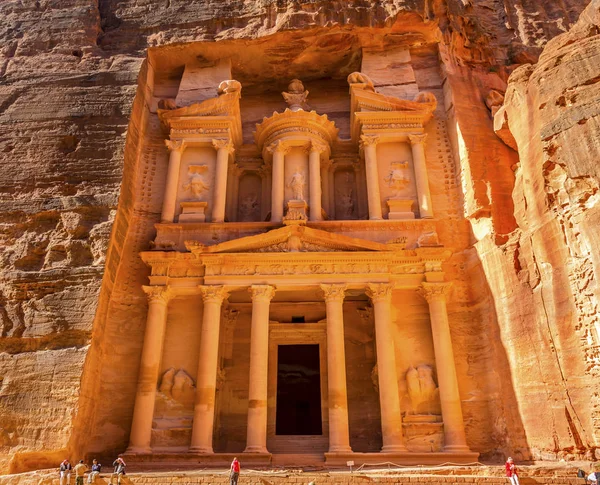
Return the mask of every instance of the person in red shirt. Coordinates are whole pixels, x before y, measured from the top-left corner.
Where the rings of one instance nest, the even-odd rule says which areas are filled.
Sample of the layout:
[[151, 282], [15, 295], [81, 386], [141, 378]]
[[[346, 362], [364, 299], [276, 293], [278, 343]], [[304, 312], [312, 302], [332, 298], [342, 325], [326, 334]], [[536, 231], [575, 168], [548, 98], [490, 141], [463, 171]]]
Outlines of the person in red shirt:
[[240, 471], [240, 463], [236, 457], [235, 456], [231, 464], [230, 471], [230, 485], [237, 485]]
[[509, 479], [511, 483], [511, 485], [520, 485], [519, 482], [518, 476], [517, 469], [511, 457], [508, 457], [508, 458], [505, 464], [506, 474], [506, 475]]

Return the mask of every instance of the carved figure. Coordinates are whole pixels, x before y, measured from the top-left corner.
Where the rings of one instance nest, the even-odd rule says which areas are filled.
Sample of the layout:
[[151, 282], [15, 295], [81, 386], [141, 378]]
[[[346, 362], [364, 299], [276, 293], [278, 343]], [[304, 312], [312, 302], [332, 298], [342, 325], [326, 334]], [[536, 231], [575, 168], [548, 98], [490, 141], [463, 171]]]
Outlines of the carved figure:
[[388, 175], [384, 179], [388, 184], [389, 187], [395, 192], [395, 196], [398, 197], [400, 196], [400, 191], [409, 183], [409, 179], [406, 173], [406, 169], [408, 165], [408, 162], [393, 162], [391, 165], [391, 169]]
[[373, 82], [371, 80], [367, 75], [360, 72], [353, 72], [348, 76], [347, 81], [350, 85], [355, 84], [363, 84], [365, 85], [364, 89], [371, 91], [375, 91]]
[[435, 247], [440, 246], [439, 237], [436, 231], [432, 231], [430, 232], [424, 233], [419, 236], [417, 242], [417, 247]]
[[239, 209], [240, 211], [242, 221], [247, 221], [252, 220], [256, 213], [258, 208], [257, 194], [252, 193], [246, 196], [241, 200]]
[[290, 110], [292, 111], [309, 110], [310, 108], [306, 103], [309, 91], [304, 89], [303, 83], [297, 79], [293, 79], [288, 86], [288, 92], [283, 92], [281, 93], [285, 101], [288, 105]]
[[240, 82], [235, 80], [225, 80], [220, 83], [218, 87], [217, 92], [219, 96], [226, 94], [232, 93], [241, 92], [242, 86]]
[[293, 175], [288, 185], [288, 187], [292, 189], [293, 195], [293, 200], [304, 200], [304, 188], [306, 184], [304, 176], [301, 172], [297, 171]]
[[419, 365], [416, 369], [411, 366], [406, 374], [407, 387], [412, 409], [408, 414], [434, 414], [438, 393], [438, 389], [433, 379], [433, 369], [427, 365]]
[[178, 107], [175, 98], [166, 98], [159, 100], [158, 107], [159, 109], [170, 110], [177, 109]]
[[184, 401], [189, 395], [194, 388], [194, 381], [185, 370], [181, 369], [177, 370], [173, 368], [170, 368], [163, 374], [159, 390], [164, 395], [177, 401]]
[[350, 218], [354, 212], [354, 208], [353, 191], [351, 188], [347, 188], [344, 190], [339, 190], [337, 191], [339, 199], [339, 206], [342, 216], [346, 218]]
[[201, 174], [207, 171], [208, 167], [205, 165], [191, 165], [188, 167], [189, 179], [189, 183], [183, 186], [184, 190], [188, 190], [197, 198], [199, 198], [203, 192], [209, 189], [209, 185], [205, 181]]

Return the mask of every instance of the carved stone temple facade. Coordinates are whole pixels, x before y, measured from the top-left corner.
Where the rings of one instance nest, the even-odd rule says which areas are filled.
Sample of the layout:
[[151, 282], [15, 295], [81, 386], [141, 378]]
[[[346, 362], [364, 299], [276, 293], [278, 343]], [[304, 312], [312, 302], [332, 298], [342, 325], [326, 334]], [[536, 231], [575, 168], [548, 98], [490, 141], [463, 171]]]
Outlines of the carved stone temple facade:
[[140, 256], [151, 272], [144, 289], [149, 303], [127, 455], [135, 461], [193, 457], [199, 463], [226, 463], [235, 452], [247, 464], [268, 465], [277, 454], [320, 455], [329, 464], [394, 462], [407, 464], [470, 463], [478, 459], [468, 440], [452, 336], [452, 307], [469, 292], [452, 252], [464, 243], [465, 226], [453, 209], [452, 195], [459, 192], [447, 184], [448, 174], [440, 163], [445, 136], [435, 94], [422, 90], [408, 99], [379, 93], [367, 74], [356, 71], [347, 77], [347, 90], [339, 103], [346, 108], [343, 115], [311, 109], [309, 93], [299, 79], [292, 80], [274, 112], [266, 112], [255, 126], [244, 121], [244, 85], [231, 79], [212, 86], [214, 97], [194, 95], [194, 89], [184, 90], [188, 67], [175, 99], [161, 99], [155, 111], [168, 156], [161, 201], [162, 211], [153, 242]]

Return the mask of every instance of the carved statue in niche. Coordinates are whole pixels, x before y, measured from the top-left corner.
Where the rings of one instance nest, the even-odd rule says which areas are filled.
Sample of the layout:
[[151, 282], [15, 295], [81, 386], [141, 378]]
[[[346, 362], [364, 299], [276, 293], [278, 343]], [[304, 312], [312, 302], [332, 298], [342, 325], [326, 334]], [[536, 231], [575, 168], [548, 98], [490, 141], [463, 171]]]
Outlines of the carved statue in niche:
[[353, 192], [352, 188], [347, 187], [337, 191], [338, 199], [338, 204], [340, 211], [341, 218], [350, 219], [354, 214], [354, 207]]
[[183, 189], [192, 193], [195, 198], [200, 198], [201, 194], [209, 189], [209, 185], [206, 183], [202, 174], [208, 170], [208, 167], [205, 165], [190, 165], [188, 168], [188, 175], [189, 179], [187, 184], [183, 185]]
[[257, 196], [255, 193], [252, 193], [247, 195], [241, 199], [239, 209], [240, 217], [240, 221], [251, 221], [255, 220], [259, 207]]
[[177, 370], [173, 368], [169, 368], [162, 376], [161, 383], [158, 390], [167, 397], [179, 402], [184, 403], [194, 399], [195, 391], [194, 381], [185, 370], [181, 369]]
[[355, 187], [354, 184], [354, 174], [350, 171], [343, 170], [336, 173], [335, 182], [336, 189], [335, 212], [337, 219], [356, 219]]
[[291, 188], [293, 195], [294, 200], [304, 200], [304, 188], [306, 185], [304, 176], [300, 171], [296, 171], [293, 175], [288, 185], [288, 188]]
[[406, 172], [408, 166], [408, 162], [404, 161], [400, 162], [391, 162], [391, 169], [388, 175], [384, 179], [387, 183], [390, 188], [394, 191], [396, 197], [400, 197], [400, 192], [409, 184], [410, 180]]
[[288, 86], [288, 92], [283, 92], [281, 93], [285, 101], [288, 105], [290, 110], [295, 112], [296, 111], [304, 110], [307, 111], [311, 108], [305, 103], [309, 93], [308, 90], [305, 90], [302, 82], [297, 79], [293, 79]]
[[406, 374], [407, 387], [411, 405], [411, 410], [406, 414], [418, 415], [427, 415], [440, 414], [438, 401], [439, 391], [433, 378], [433, 369], [428, 365], [418, 365], [416, 369], [411, 366]]

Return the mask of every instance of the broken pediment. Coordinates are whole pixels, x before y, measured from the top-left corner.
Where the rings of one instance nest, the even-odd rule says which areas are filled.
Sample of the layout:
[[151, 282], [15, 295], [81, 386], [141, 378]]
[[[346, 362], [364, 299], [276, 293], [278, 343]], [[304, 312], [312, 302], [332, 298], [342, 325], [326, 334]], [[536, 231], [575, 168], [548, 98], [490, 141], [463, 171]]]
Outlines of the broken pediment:
[[234, 253], [298, 252], [318, 252], [393, 251], [398, 250], [397, 245], [392, 245], [345, 236], [303, 226], [293, 225], [275, 229], [266, 233], [244, 237], [209, 246], [204, 245], [196, 241], [185, 241], [186, 248], [195, 254]]

